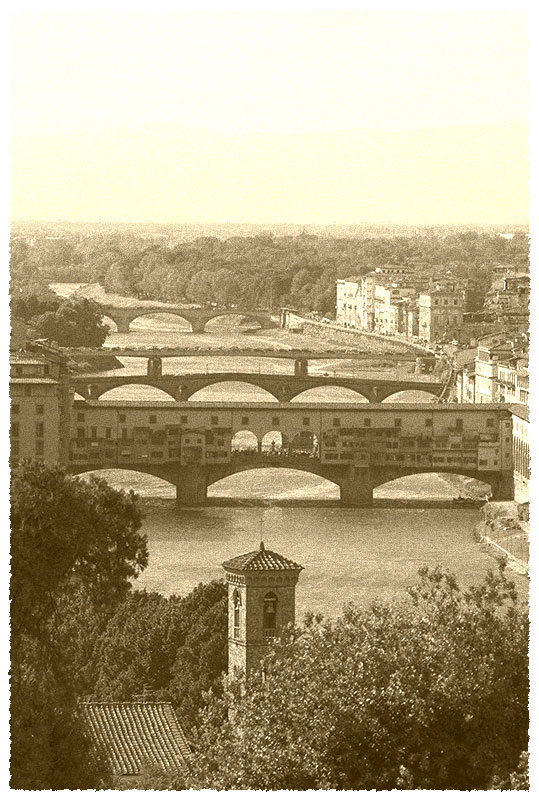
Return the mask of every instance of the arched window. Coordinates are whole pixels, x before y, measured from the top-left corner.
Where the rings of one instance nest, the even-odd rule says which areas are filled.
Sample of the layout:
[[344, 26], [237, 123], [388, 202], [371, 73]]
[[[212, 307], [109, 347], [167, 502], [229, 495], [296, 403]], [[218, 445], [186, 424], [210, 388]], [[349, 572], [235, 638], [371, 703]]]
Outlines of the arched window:
[[272, 592], [270, 592], [265, 595], [263, 602], [263, 629], [265, 637], [271, 637], [275, 635], [276, 631], [276, 622], [277, 618], [276, 614], [277, 608], [277, 596]]
[[233, 596], [234, 612], [233, 610], [234, 618], [234, 630], [233, 634], [234, 638], [240, 638], [240, 623], [241, 601], [241, 596], [239, 592], [235, 589]]

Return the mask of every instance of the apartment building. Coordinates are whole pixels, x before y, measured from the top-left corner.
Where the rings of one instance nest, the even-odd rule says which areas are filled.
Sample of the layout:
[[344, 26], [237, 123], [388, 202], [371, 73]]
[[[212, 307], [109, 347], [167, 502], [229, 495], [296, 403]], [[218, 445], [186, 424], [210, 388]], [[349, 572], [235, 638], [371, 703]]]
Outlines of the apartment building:
[[458, 337], [459, 331], [462, 327], [465, 299], [465, 294], [462, 288], [455, 284], [444, 286], [437, 285], [428, 291], [419, 295], [418, 306], [418, 323], [419, 337], [429, 342], [441, 341]]
[[26, 350], [13, 352], [10, 356], [10, 374], [9, 387], [11, 402], [10, 436], [11, 450], [10, 460], [13, 464], [24, 458], [40, 460], [50, 463], [66, 463], [69, 451], [69, 431], [71, 407], [74, 395], [69, 385], [69, 372], [65, 358], [58, 349], [42, 343], [28, 345]]

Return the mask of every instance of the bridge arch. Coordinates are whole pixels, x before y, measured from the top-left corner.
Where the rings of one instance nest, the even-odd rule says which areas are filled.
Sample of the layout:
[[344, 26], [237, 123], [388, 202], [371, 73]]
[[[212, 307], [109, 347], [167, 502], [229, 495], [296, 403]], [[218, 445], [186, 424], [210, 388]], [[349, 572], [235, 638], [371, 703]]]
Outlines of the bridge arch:
[[292, 396], [290, 402], [305, 403], [327, 402], [336, 403], [340, 402], [345, 403], [368, 403], [370, 398], [356, 390], [338, 384], [326, 383], [311, 388], [302, 390]]
[[241, 452], [246, 453], [250, 452], [254, 453], [258, 453], [259, 447], [259, 441], [256, 435], [250, 430], [245, 429], [234, 432], [231, 442], [231, 452]]
[[386, 499], [410, 498], [435, 499], [445, 499], [449, 500], [460, 496], [480, 499], [492, 494], [493, 488], [487, 478], [480, 477], [477, 472], [460, 471], [456, 467], [454, 471], [432, 471], [418, 472], [402, 470], [396, 471], [392, 474], [381, 476], [373, 479], [374, 496]]
[[[240, 381], [232, 372], [229, 377], [222, 375], [216, 380], [209, 374], [207, 380], [202, 387], [190, 394], [189, 400], [197, 401], [214, 400], [216, 395], [221, 395], [217, 398], [223, 401], [223, 394], [231, 395], [230, 400], [237, 400], [246, 399], [238, 396], [245, 392], [245, 387], [255, 387], [260, 395], [259, 401], [268, 402], [278, 402], [278, 398], [274, 392], [267, 388], [264, 382], [257, 378], [256, 373], [253, 373], [252, 379], [247, 376], [242, 376]], [[253, 397], [254, 393], [250, 389], [248, 399], [256, 401], [257, 399]]]
[[[126, 400], [149, 401], [172, 401], [176, 400], [174, 389], [168, 389], [156, 387], [149, 377], [148, 382], [129, 383], [129, 376], [126, 376], [126, 382], [109, 388], [105, 386], [101, 392], [100, 387], [97, 383], [97, 397], [103, 401], [122, 401]], [[89, 381], [90, 386], [93, 384]], [[93, 399], [96, 399], [95, 394]]]
[[284, 468], [281, 464], [273, 466], [269, 463], [264, 465], [239, 465], [233, 473], [212, 482], [208, 487], [208, 498], [256, 499], [290, 501], [299, 500], [320, 500], [339, 501], [340, 489], [336, 483], [321, 475], [314, 469], [310, 469], [303, 463]]
[[204, 324], [204, 331], [210, 333], [214, 329], [218, 330], [222, 328], [224, 320], [237, 321], [233, 327], [247, 327], [245, 323], [248, 322], [250, 328], [256, 328], [261, 329], [264, 327], [260, 318], [255, 314], [251, 314], [247, 312], [238, 312], [232, 310], [228, 311], [219, 311], [209, 317]]
[[107, 315], [102, 315], [102, 322], [106, 324], [109, 330], [109, 334], [118, 332], [118, 326], [116, 322], [112, 317]]
[[382, 401], [382, 403], [396, 403], [400, 402], [405, 403], [417, 403], [434, 402], [437, 400], [440, 389], [435, 390], [418, 386], [417, 389], [398, 390], [386, 396]]
[[170, 330], [171, 325], [174, 330], [193, 332], [193, 325], [187, 316], [180, 312], [172, 311], [157, 311], [149, 309], [146, 311], [137, 312], [135, 316], [131, 317], [129, 324], [130, 330], [134, 330], [144, 328], [144, 325], [134, 325], [132, 324], [146, 317], [151, 316], [156, 322], [164, 324], [164, 330]]
[[70, 472], [77, 477], [87, 480], [94, 476], [105, 479], [113, 488], [120, 489], [127, 491], [131, 490], [144, 497], [176, 498], [176, 485], [164, 475], [158, 475], [154, 469], [146, 471], [141, 469], [117, 468], [112, 469], [106, 468], [93, 469], [87, 465], [79, 467], [71, 467]]

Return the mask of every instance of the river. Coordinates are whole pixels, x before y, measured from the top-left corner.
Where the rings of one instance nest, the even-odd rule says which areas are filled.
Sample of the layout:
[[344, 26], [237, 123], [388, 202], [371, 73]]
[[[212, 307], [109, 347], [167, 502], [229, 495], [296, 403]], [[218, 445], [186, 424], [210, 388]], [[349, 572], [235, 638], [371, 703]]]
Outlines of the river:
[[[135, 490], [143, 499], [145, 511], [143, 530], [148, 537], [150, 564], [134, 586], [165, 594], [189, 592], [197, 583], [222, 576], [221, 562], [233, 556], [256, 548], [262, 538], [267, 548], [282, 552], [304, 566], [297, 592], [298, 619], [309, 609], [333, 616], [349, 601], [364, 603], [377, 598], [398, 595], [416, 581], [418, 566], [442, 564], [455, 572], [463, 585], [477, 584], [495, 563], [489, 551], [474, 539], [474, 530], [481, 517], [477, 508], [393, 508], [381, 507], [350, 509], [337, 507], [338, 488], [320, 477], [290, 470], [267, 469], [234, 475], [209, 488], [209, 499], [239, 503], [235, 506], [211, 506], [194, 509], [175, 509], [175, 488], [151, 476], [112, 469], [100, 473], [115, 487]], [[310, 344], [282, 331], [264, 331], [259, 334], [217, 326], [207, 334], [193, 336], [181, 320], [159, 315], [134, 320], [130, 334], [111, 333], [105, 346], [197, 345], [223, 343], [260, 347], [262, 342], [286, 348]], [[375, 490], [377, 500], [448, 499], [464, 491], [485, 491], [465, 478], [450, 479], [435, 474], [406, 478]], [[164, 372], [239, 369], [257, 371], [262, 368], [288, 372], [293, 367], [288, 361], [264, 359], [263, 366], [255, 359], [165, 359]], [[229, 383], [208, 387], [192, 399], [218, 399], [268, 400], [267, 394], [253, 386]], [[166, 399], [156, 389], [128, 385], [106, 394], [109, 399]], [[318, 389], [309, 400], [350, 401], [350, 392], [338, 389]], [[350, 374], [358, 369], [357, 364], [336, 362], [316, 364], [317, 370]], [[118, 374], [139, 374], [146, 361], [126, 358]], [[425, 402], [425, 394], [403, 393], [402, 400]], [[513, 576], [522, 594], [528, 586], [525, 577]], [[68, 296], [76, 288], [71, 284], [53, 287]], [[322, 505], [281, 505], [292, 502], [320, 501]], [[241, 504], [255, 501], [265, 505], [253, 507]], [[359, 365], [363, 374], [373, 366]]]

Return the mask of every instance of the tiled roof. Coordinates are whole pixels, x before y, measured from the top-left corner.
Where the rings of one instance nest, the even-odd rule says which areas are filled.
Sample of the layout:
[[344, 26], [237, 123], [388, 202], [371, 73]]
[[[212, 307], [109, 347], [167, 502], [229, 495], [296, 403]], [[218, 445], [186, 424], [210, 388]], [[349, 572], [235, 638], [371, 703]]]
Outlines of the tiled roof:
[[134, 775], [139, 774], [144, 764], [156, 765], [164, 769], [185, 769], [190, 756], [190, 750], [171, 703], [140, 702], [136, 703], [83, 702], [80, 706], [85, 724], [96, 748], [109, 760], [113, 773], [117, 775]]
[[252, 571], [275, 570], [294, 570], [299, 571], [303, 569], [302, 566], [273, 551], [265, 549], [262, 541], [259, 549], [248, 553], [239, 555], [227, 561], [223, 562], [222, 566], [227, 570], [234, 571]]

